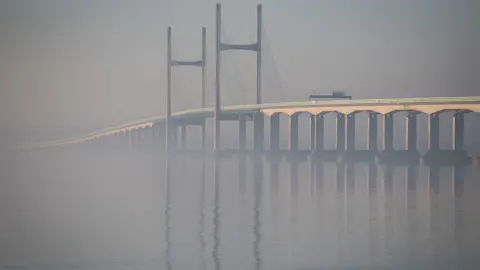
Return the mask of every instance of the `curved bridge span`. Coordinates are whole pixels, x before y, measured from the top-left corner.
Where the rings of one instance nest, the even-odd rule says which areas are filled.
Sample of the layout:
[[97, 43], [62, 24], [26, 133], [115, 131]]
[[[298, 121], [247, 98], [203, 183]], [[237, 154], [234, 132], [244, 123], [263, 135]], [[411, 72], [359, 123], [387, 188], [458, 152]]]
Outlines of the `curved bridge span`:
[[[244, 105], [222, 107], [217, 117], [214, 108], [205, 108], [189, 110], [173, 113], [169, 119], [172, 127], [195, 125], [205, 128], [205, 119], [219, 117], [218, 121], [227, 120], [239, 122], [240, 127], [247, 120], [260, 117], [271, 117], [271, 137], [270, 150], [276, 149], [279, 130], [276, 126], [279, 113], [290, 116], [290, 151], [298, 148], [298, 123], [298, 114], [305, 113], [312, 115], [312, 148], [317, 142], [317, 147], [323, 147], [323, 133], [323, 115], [329, 113], [335, 113], [337, 117], [337, 150], [347, 149], [355, 136], [352, 129], [356, 113], [369, 112], [371, 122], [378, 115], [382, 115], [385, 122], [384, 133], [386, 137], [386, 148], [390, 147], [388, 139], [390, 132], [393, 138], [393, 119], [391, 116], [397, 112], [408, 112], [412, 124], [408, 126], [411, 139], [416, 139], [416, 121], [412, 121], [417, 113], [423, 113], [430, 116], [429, 131], [432, 143], [431, 147], [435, 147], [436, 141], [435, 133], [438, 128], [438, 114], [447, 111], [455, 111], [456, 130], [458, 147], [463, 147], [463, 141], [458, 136], [463, 137], [463, 115], [472, 112], [480, 112], [480, 97], [433, 97], [429, 98], [368, 99], [350, 100], [308, 101]], [[30, 146], [34, 148], [55, 147], [80, 144], [116, 136], [121, 136], [133, 132], [145, 130], [153, 130], [158, 127], [154, 132], [156, 136], [165, 137], [167, 117], [163, 116], [155, 116], [85, 134], [62, 140], [42, 143]], [[255, 133], [261, 133], [256, 137], [264, 137], [262, 120], [259, 125], [255, 125]], [[376, 137], [372, 134], [378, 125], [369, 124], [372, 133], [369, 140], [372, 144]], [[263, 142], [256, 143], [263, 148]], [[240, 134], [241, 142], [245, 135]], [[240, 128], [240, 133], [247, 132]], [[242, 141], [239, 148], [243, 147]], [[392, 131], [388, 130], [392, 125]]]

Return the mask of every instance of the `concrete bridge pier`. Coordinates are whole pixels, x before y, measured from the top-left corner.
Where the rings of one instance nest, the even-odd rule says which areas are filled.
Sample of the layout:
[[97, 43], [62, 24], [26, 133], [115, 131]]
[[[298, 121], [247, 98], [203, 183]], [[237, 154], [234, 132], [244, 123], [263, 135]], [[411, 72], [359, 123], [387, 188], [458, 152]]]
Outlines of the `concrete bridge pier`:
[[464, 126], [465, 128], [464, 121], [464, 112], [456, 112], [453, 118], [453, 151], [459, 153], [463, 154], [465, 151], [465, 147], [464, 142], [465, 134]]
[[187, 150], [187, 130], [188, 126], [184, 124], [183, 124], [179, 126], [180, 130], [180, 143], [179, 148], [182, 150]]
[[264, 148], [264, 117], [263, 113], [259, 112], [258, 112], [253, 115], [254, 126], [254, 152], [257, 154], [263, 154]]
[[440, 149], [440, 139], [439, 141], [440, 132], [439, 134], [440, 128], [439, 121], [439, 117], [438, 113], [432, 113], [434, 114], [430, 114], [429, 119], [428, 125], [429, 147], [429, 151], [432, 152], [438, 152]]
[[148, 152], [153, 153], [153, 146], [154, 134], [154, 130], [153, 126], [149, 127], [145, 127], [143, 133], [144, 131], [143, 141], [144, 139], [145, 150]]
[[409, 154], [413, 156], [417, 156], [418, 158], [417, 139], [417, 113], [415, 112], [409, 112], [406, 118], [406, 149]]
[[167, 152], [171, 150], [174, 151], [178, 149], [178, 127], [176, 124], [172, 123], [167, 123], [166, 130], [166, 136], [165, 140]]
[[355, 151], [355, 113], [351, 113], [351, 114], [346, 115], [346, 151], [351, 153]]
[[398, 158], [397, 153], [395, 153], [394, 146], [394, 122], [393, 113], [388, 113], [384, 115], [383, 116], [383, 148], [379, 156], [382, 162], [387, 162], [387, 163]]
[[131, 149], [131, 133], [127, 131], [123, 131], [120, 133], [121, 139], [122, 137], [122, 141], [124, 144], [124, 149], [128, 151], [129, 150]]
[[130, 134], [131, 150], [133, 151], [137, 151], [139, 147], [140, 141], [140, 133], [138, 129], [134, 129], [130, 131], [131, 135]]
[[269, 149], [272, 155], [277, 155], [280, 150], [280, 116], [277, 114], [275, 114], [270, 117], [270, 145]]
[[352, 161], [359, 160], [372, 161], [375, 155], [371, 151], [357, 150], [355, 141], [356, 135], [355, 128], [356, 130], [356, 112], [345, 115], [345, 133], [346, 141], [345, 150], [342, 155], [342, 160], [347, 162]]
[[369, 112], [368, 119], [368, 143], [367, 148], [369, 152], [373, 155], [379, 154], [378, 153], [378, 113], [374, 112]]
[[420, 155], [418, 151], [417, 144], [417, 115], [418, 113], [414, 111], [410, 111], [405, 119], [406, 123], [405, 140], [406, 147], [405, 150], [394, 150], [394, 122], [393, 113], [389, 113], [383, 116], [384, 123], [383, 128], [384, 128], [383, 135], [383, 150], [381, 154], [380, 153], [380, 158], [383, 163], [392, 163], [390, 162], [400, 163], [408, 165], [415, 165], [419, 164], [420, 159]]
[[383, 116], [383, 122], [384, 120], [383, 129], [383, 150], [386, 154], [390, 154], [393, 153], [394, 149], [393, 143], [394, 141], [394, 120], [393, 115], [392, 113], [388, 113]]
[[137, 151], [142, 152], [145, 148], [145, 128], [138, 128], [136, 131], [136, 147]]
[[298, 134], [299, 136], [298, 125], [298, 114], [295, 114], [290, 116], [289, 121], [289, 154], [292, 155], [297, 154], [299, 149], [299, 141]]
[[424, 157], [424, 162], [428, 164], [436, 163], [443, 158], [440, 152], [440, 142], [439, 138], [440, 134], [439, 115], [438, 113], [434, 113], [429, 115], [428, 126], [428, 151]]
[[335, 149], [337, 153], [343, 153], [345, 150], [345, 133], [346, 129], [345, 124], [345, 115], [341, 113], [337, 113], [336, 124], [336, 147]]
[[155, 123], [152, 127], [152, 137], [153, 135], [152, 142], [152, 148], [156, 151], [161, 151], [165, 149], [165, 145], [166, 133], [165, 124], [161, 123]]
[[238, 146], [241, 153], [246, 153], [247, 151], [247, 120], [245, 115], [241, 114], [238, 116], [239, 130], [239, 144]]
[[315, 149], [315, 143], [316, 137], [315, 139], [316, 127], [315, 129], [316, 121], [316, 115], [310, 115], [310, 135], [309, 140], [310, 138], [309, 149], [312, 154]]
[[465, 111], [457, 111], [453, 117], [453, 124], [452, 128], [453, 136], [453, 142], [452, 149], [448, 150], [444, 150], [440, 149], [440, 142], [439, 138], [440, 134], [439, 121], [439, 114], [437, 113], [429, 115], [429, 150], [424, 157], [425, 164], [434, 164], [467, 165], [471, 163], [471, 159], [466, 152], [464, 142], [465, 132], [464, 117]]
[[123, 150], [128, 150], [130, 146], [130, 142], [129, 133], [124, 131], [122, 131], [118, 133], [119, 147]]
[[121, 147], [122, 143], [122, 141], [119, 133], [115, 133], [117, 134], [113, 134], [108, 138], [107, 139], [109, 142], [109, 150], [114, 151], [119, 151]]
[[203, 120], [200, 127], [201, 129], [201, 150], [205, 152], [206, 150], [206, 122], [207, 121]]
[[325, 150], [324, 145], [324, 114], [320, 114], [318, 115], [314, 115], [313, 117], [315, 124], [315, 130], [314, 134], [315, 138], [313, 153], [316, 155], [318, 155], [324, 151]]

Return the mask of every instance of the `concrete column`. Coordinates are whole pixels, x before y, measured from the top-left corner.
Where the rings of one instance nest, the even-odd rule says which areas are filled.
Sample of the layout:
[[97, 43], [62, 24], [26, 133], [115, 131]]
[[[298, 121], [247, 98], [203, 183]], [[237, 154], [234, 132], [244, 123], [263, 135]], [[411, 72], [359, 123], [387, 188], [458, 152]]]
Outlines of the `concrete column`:
[[440, 149], [439, 132], [439, 115], [436, 113], [429, 115], [428, 131], [429, 135], [429, 151], [437, 151]]
[[270, 151], [278, 151], [280, 148], [280, 116], [278, 115], [272, 115], [270, 119]]
[[153, 126], [155, 132], [154, 133], [153, 137], [154, 135], [153, 143], [154, 141], [154, 146], [156, 150], [160, 150], [164, 149], [165, 145], [165, 141], [166, 136], [165, 131], [166, 133], [165, 124], [163, 123], [157, 123]]
[[369, 112], [368, 123], [368, 150], [373, 153], [378, 153], [378, 119], [377, 115], [379, 115], [375, 112]]
[[264, 117], [263, 113], [259, 112], [258, 112], [254, 114], [254, 152], [258, 153], [262, 153], [264, 149]]
[[201, 149], [202, 151], [206, 151], [206, 123], [205, 119], [204, 119], [201, 126]]
[[290, 133], [289, 144], [289, 151], [295, 152], [293, 151], [298, 151], [298, 142], [299, 144], [298, 137], [298, 115], [294, 114], [295, 115], [290, 116], [289, 121], [289, 129]]
[[146, 127], [142, 129], [142, 145], [144, 149], [149, 149], [150, 145], [150, 135], [151, 129], [150, 127]]
[[368, 187], [369, 191], [373, 191], [376, 190], [377, 186], [378, 169], [375, 163], [370, 163], [368, 167], [367, 177], [368, 179]]
[[410, 152], [416, 152], [417, 150], [417, 113], [415, 112], [409, 112], [407, 117], [406, 118], [406, 150]]
[[115, 139], [115, 147], [118, 148], [122, 147], [124, 142], [124, 138], [122, 132], [119, 132], [113, 135], [115, 137], [114, 141]]
[[181, 135], [180, 148], [182, 149], [186, 149], [187, 147], [186, 143], [187, 127], [189, 126], [185, 125], [181, 125], [180, 128]]
[[310, 115], [310, 151], [312, 151], [312, 153], [315, 149], [316, 137], [315, 138], [316, 128], [316, 115]]
[[160, 129], [159, 133], [160, 139], [160, 144], [166, 151], [167, 147], [166, 145], [167, 139], [167, 127], [166, 123], [164, 123], [158, 128]]
[[149, 148], [152, 149], [152, 148], [157, 145], [155, 143], [158, 136], [158, 129], [155, 124], [151, 126], [149, 129]]
[[355, 114], [353, 113], [349, 113], [351, 114], [346, 115], [346, 150], [351, 152], [355, 151]]
[[247, 135], [246, 131], [247, 127], [246, 128], [247, 123], [246, 120], [246, 116], [241, 114], [240, 116], [239, 114], [239, 150], [243, 151], [242, 152], [247, 150], [247, 144], [246, 139]]
[[140, 140], [139, 136], [139, 132], [138, 129], [135, 129], [130, 131], [131, 135], [131, 145], [132, 149], [134, 149], [138, 148], [139, 140]]
[[130, 150], [133, 148], [133, 136], [132, 131], [124, 131], [127, 143], [127, 149]]
[[453, 150], [456, 151], [463, 151], [465, 150], [464, 139], [464, 114], [462, 113], [457, 113], [454, 115], [453, 122]]
[[153, 150], [158, 150], [158, 123], [154, 123], [150, 128], [150, 148]]
[[320, 152], [324, 150], [324, 115], [322, 114], [315, 116], [315, 152]]
[[139, 129], [140, 142], [139, 143], [142, 150], [145, 150], [147, 148], [148, 142], [148, 128], [146, 127]]
[[[171, 129], [169, 131], [170, 134], [166, 135], [170, 137], [170, 139], [166, 140], [168, 141], [166, 142], [171, 144], [167, 146], [168, 148], [166, 149], [170, 149], [174, 150], [178, 149], [178, 126], [172, 123], [170, 127], [167, 126], [167, 128]], [[168, 134], [168, 129], [167, 132]]]
[[138, 136], [138, 146], [140, 150], [144, 150], [146, 147], [146, 128], [141, 128], [137, 130]]
[[341, 152], [345, 151], [345, 115], [340, 113], [337, 113], [336, 126], [336, 151]]
[[394, 139], [394, 120], [393, 115], [392, 113], [388, 113], [383, 116], [384, 123], [383, 126], [384, 131], [383, 134], [383, 143], [384, 141], [383, 150], [386, 152], [390, 152], [394, 151], [393, 143]]

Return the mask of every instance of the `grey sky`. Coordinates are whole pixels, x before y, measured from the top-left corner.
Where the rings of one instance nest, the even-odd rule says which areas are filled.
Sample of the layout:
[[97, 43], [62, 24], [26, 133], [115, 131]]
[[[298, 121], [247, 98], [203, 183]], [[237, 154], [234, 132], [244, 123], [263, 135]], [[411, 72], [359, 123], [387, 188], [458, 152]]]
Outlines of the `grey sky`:
[[[214, 14], [216, 1], [106, 0], [0, 0], [0, 124], [33, 127], [44, 126], [57, 128], [92, 127], [116, 124], [141, 117], [162, 114], [165, 80], [166, 26], [173, 25], [176, 58], [188, 59], [200, 57], [200, 26], [207, 26], [209, 62], [208, 85], [211, 89], [213, 85]], [[480, 2], [475, 0], [431, 0], [293, 1], [259, 1], [264, 4], [264, 26], [270, 46], [265, 61], [265, 101], [302, 99], [315, 88], [322, 91], [329, 91], [333, 88], [343, 89], [357, 97], [395, 97], [479, 95], [479, 54], [477, 50], [480, 46]], [[222, 83], [227, 89], [240, 90], [242, 82], [248, 90], [224, 94], [227, 104], [254, 101], [254, 54], [242, 52], [225, 57], [225, 70], [222, 74]], [[247, 43], [254, 40], [256, 1], [222, 1], [224, 28], [229, 41]], [[189, 69], [174, 70], [175, 109], [199, 105], [200, 72]], [[278, 89], [271, 59], [275, 59], [277, 69], [281, 77], [282, 92]], [[241, 71], [240, 77], [236, 74], [235, 63]], [[212, 103], [211, 90], [207, 102]]]

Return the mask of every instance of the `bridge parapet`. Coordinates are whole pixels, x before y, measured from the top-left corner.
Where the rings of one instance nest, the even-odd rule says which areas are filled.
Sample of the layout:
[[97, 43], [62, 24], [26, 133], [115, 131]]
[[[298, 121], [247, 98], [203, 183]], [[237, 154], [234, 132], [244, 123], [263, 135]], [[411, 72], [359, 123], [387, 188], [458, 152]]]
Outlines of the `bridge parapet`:
[[[442, 98], [417, 98], [383, 99], [345, 100], [319, 101], [308, 101], [277, 103], [257, 104], [226, 106], [221, 108], [221, 114], [226, 116], [231, 115], [235, 116], [233, 120], [239, 119], [238, 115], [245, 115], [250, 116], [255, 115], [260, 112], [268, 116], [280, 114], [285, 114], [291, 116], [301, 113], [308, 113], [314, 115], [323, 115], [329, 113], [337, 113], [347, 115], [362, 112], [368, 112], [386, 115], [395, 113], [401, 111], [406, 111], [415, 113], [436, 114], [446, 111], [455, 111], [459, 114], [471, 112], [480, 112], [480, 97], [455, 97], [451, 98], [446, 97]], [[120, 133], [130, 132], [139, 128], [151, 127], [157, 123], [163, 123], [167, 120], [165, 116], [155, 116], [104, 129], [94, 132], [62, 140], [42, 143], [29, 147], [47, 147], [69, 145], [88, 142], [88, 141], [111, 136]], [[173, 113], [171, 116], [171, 121], [187, 121], [191, 118], [196, 123], [205, 119], [214, 117], [215, 108], [200, 108]], [[224, 121], [230, 119], [229, 117], [224, 117]]]

